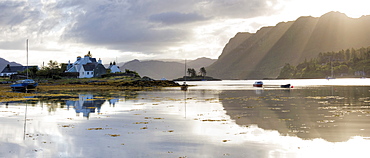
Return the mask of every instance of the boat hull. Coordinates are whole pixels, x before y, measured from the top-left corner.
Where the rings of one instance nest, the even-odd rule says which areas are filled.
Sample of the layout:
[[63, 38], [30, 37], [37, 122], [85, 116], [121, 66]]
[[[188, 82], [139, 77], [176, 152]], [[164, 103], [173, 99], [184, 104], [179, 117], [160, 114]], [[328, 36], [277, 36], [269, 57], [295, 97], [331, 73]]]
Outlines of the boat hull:
[[36, 83], [32, 84], [24, 83], [21, 83], [17, 84], [11, 85], [11, 88], [14, 90], [23, 90], [30, 89], [34, 89], [36, 88], [38, 84]]
[[279, 86], [282, 88], [291, 88], [291, 84], [288, 84], [284, 85]]
[[256, 81], [253, 85], [253, 87], [263, 87], [263, 82], [261, 81]]
[[188, 87], [187, 85], [182, 85], [181, 88], [182, 89], [180, 90], [187, 91]]
[[30, 80], [28, 79], [26, 80], [22, 80], [17, 82], [17, 83], [11, 85], [9, 86], [13, 89], [11, 90], [22, 90], [35, 89], [38, 85], [38, 83], [33, 81], [34, 80]]
[[263, 84], [253, 84], [253, 87], [263, 87]]

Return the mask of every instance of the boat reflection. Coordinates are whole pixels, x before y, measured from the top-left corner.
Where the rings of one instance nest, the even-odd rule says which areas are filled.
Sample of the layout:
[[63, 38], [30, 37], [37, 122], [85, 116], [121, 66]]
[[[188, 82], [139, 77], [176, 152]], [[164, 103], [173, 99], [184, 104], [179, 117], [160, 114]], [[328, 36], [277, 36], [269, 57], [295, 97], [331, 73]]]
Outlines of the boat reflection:
[[290, 91], [282, 90], [267, 90], [255, 92], [253, 91], [223, 91], [220, 95], [220, 100], [227, 114], [239, 125], [258, 125], [258, 127], [268, 130], [277, 130], [282, 135], [297, 136], [303, 139], [310, 139], [321, 138], [331, 142], [344, 142], [355, 136], [370, 137], [370, 109], [369, 107], [370, 97], [369, 87], [314, 87], [316, 88], [295, 89]]

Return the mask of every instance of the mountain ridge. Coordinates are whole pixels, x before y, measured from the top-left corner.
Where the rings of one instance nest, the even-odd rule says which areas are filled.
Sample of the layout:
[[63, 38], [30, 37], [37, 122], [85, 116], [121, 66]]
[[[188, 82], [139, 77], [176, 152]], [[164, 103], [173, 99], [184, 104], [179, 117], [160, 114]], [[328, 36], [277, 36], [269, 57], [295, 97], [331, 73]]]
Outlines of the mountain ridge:
[[7, 60], [0, 57], [0, 72], [3, 71], [4, 68], [9, 64], [11, 66], [23, 66], [21, 64], [14, 62], [10, 62]]
[[[141, 76], [147, 76], [154, 79], [163, 79], [161, 78], [169, 79], [173, 79], [181, 77], [185, 75], [185, 61], [182, 62], [184, 63], [173, 61], [148, 60], [141, 61], [136, 59], [130, 61], [123, 64], [120, 68], [121, 71], [125, 71], [125, 69], [129, 69], [130, 70], [135, 71]], [[193, 68], [198, 71], [201, 67], [206, 67], [210, 65], [214, 62], [215, 62], [215, 59], [213, 59], [202, 57], [204, 58], [200, 58], [193, 60], [188, 60], [186, 64], [188, 69], [189, 68]]]
[[370, 26], [370, 16], [363, 16], [359, 18], [348, 18], [345, 14], [338, 12], [330, 12], [318, 17], [305, 16], [297, 18], [295, 21], [281, 22], [274, 26], [263, 27], [255, 33], [238, 33], [227, 43], [217, 61], [207, 68], [209, 75], [217, 78], [226, 79], [251, 79], [276, 78], [282, 67], [287, 63], [294, 65], [299, 63], [306, 59], [311, 59], [321, 52], [335, 51], [343, 49], [365, 47], [370, 46], [370, 30], [365, 28]]

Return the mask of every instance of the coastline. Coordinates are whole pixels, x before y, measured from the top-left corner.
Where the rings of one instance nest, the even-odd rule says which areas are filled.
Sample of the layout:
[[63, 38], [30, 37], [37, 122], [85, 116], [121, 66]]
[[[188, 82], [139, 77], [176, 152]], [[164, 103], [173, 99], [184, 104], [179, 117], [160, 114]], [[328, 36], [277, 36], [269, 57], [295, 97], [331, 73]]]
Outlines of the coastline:
[[69, 96], [71, 92], [81, 92], [85, 91], [98, 92], [121, 91], [132, 91], [151, 90], [160, 89], [164, 87], [180, 87], [180, 85], [173, 81], [159, 81], [137, 80], [118, 80], [96, 79], [84, 79], [78, 80], [57, 80], [39, 83], [37, 88], [26, 93], [24, 92], [13, 92], [10, 87], [10, 84], [0, 84], [0, 102], [16, 101], [29, 100], [33, 98], [44, 97]]

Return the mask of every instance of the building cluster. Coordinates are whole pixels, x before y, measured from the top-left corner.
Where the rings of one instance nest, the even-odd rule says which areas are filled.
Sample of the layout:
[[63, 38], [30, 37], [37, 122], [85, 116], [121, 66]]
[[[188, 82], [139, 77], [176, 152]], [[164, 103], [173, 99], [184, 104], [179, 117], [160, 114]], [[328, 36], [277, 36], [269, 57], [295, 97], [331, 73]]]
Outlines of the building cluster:
[[[101, 59], [97, 60], [93, 58], [90, 52], [90, 50], [84, 57], [78, 56], [75, 62], [74, 63], [68, 62], [67, 67], [65, 72], [68, 73], [72, 73], [76, 74], [75, 77], [80, 78], [85, 78], [100, 77], [105, 74], [110, 73], [117, 73], [121, 72], [119, 68], [116, 64], [115, 62], [111, 63], [110, 64], [108, 68], [107, 68], [102, 64], [102, 60]], [[8, 64], [3, 70], [0, 74], [1, 77], [10, 76], [16, 74], [32, 67], [36, 67], [38, 70], [38, 66], [11, 66]]]
[[89, 51], [83, 58], [80, 56], [79, 55], [74, 63], [70, 63], [70, 60], [68, 63], [66, 72], [78, 72], [78, 78], [83, 78], [102, 77], [100, 76], [107, 73], [107, 69], [110, 73], [114, 73], [121, 72], [119, 68], [115, 63], [115, 61], [113, 64], [111, 63], [108, 68], [105, 68], [103, 64], [102, 66], [102, 61], [100, 58], [97, 62], [96, 58], [92, 58], [92, 56]]

